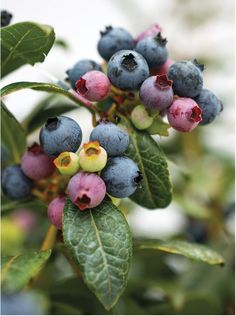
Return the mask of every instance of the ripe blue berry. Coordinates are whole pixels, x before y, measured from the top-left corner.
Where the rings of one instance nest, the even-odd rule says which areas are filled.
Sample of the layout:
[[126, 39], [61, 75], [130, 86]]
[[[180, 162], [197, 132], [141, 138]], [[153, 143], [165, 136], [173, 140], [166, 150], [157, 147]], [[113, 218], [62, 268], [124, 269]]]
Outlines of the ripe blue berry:
[[143, 56], [146, 60], [150, 69], [162, 66], [166, 61], [168, 57], [168, 52], [166, 46], [167, 40], [162, 37], [160, 32], [154, 37], [147, 37], [137, 43], [135, 50]]
[[3, 170], [2, 175], [2, 187], [3, 191], [7, 196], [8, 197], [13, 200], [18, 200], [26, 198], [30, 196], [31, 190], [33, 185], [33, 181], [26, 176], [18, 165], [13, 165], [15, 166], [10, 166]]
[[112, 55], [121, 50], [128, 49], [133, 49], [134, 47], [134, 41], [132, 37], [129, 32], [122, 28], [118, 28], [118, 27], [114, 28], [110, 26], [108, 26], [104, 32], [101, 32], [101, 37], [98, 43], [98, 50], [100, 55], [107, 61], [111, 58]]
[[83, 75], [76, 83], [76, 88], [77, 92], [87, 99], [91, 101], [100, 101], [107, 97], [109, 93], [110, 89], [110, 82], [106, 75], [102, 72], [98, 71], [90, 71]]
[[189, 132], [199, 125], [198, 124], [202, 121], [201, 115], [201, 110], [197, 103], [192, 99], [190, 98], [177, 98], [168, 109], [167, 116], [170, 125], [177, 130], [183, 132]]
[[45, 154], [42, 147], [36, 143], [35, 143], [30, 147], [29, 147], [22, 157], [21, 162], [21, 167], [24, 173], [30, 178], [34, 180], [37, 180], [45, 178], [49, 176], [54, 172], [55, 168], [54, 164], [53, 163], [53, 158]]
[[81, 144], [82, 136], [82, 132], [79, 124], [72, 119], [68, 117], [64, 116], [59, 116], [57, 117], [49, 118], [41, 129], [40, 134], [40, 143], [43, 148], [45, 153], [52, 156], [58, 156], [62, 152], [66, 151], [71, 152], [76, 152]]
[[149, 75], [149, 70], [148, 65], [146, 61], [143, 56], [136, 52], [131, 50], [121, 50], [112, 56], [108, 63], [108, 77], [113, 85], [123, 90], [136, 90], [140, 87], [142, 83]]
[[85, 59], [78, 61], [71, 69], [67, 70], [68, 78], [68, 79], [70, 82], [72, 88], [75, 89], [75, 87], [76, 81], [77, 81], [86, 73], [90, 71], [95, 70], [102, 71], [102, 70], [99, 64], [98, 65], [95, 61], [87, 59]]
[[105, 196], [106, 192], [106, 187], [104, 182], [99, 176], [94, 173], [79, 172], [70, 179], [67, 189], [68, 190], [68, 194], [72, 202], [82, 211], [88, 208], [92, 208], [97, 206], [101, 203]]
[[1, 10], [1, 27], [4, 27], [10, 24], [12, 18], [12, 14], [5, 10]]
[[109, 157], [110, 156], [118, 156], [124, 153], [127, 148], [128, 148], [129, 142], [129, 137], [128, 133], [113, 123], [109, 122], [101, 122], [99, 125], [94, 128], [90, 136], [90, 141], [98, 141], [101, 146], [105, 149]]
[[174, 93], [180, 96], [193, 98], [197, 96], [201, 91], [203, 86], [203, 79], [202, 72], [204, 68], [204, 66], [199, 64], [198, 63], [196, 59], [192, 61], [183, 61], [174, 63], [169, 69], [168, 76], [169, 79], [173, 80], [173, 87]]
[[194, 99], [202, 110], [202, 120], [199, 125], [205, 125], [211, 123], [220, 113], [223, 110], [223, 106], [220, 100], [218, 99], [214, 93], [207, 89], [202, 89], [202, 90], [198, 96], [194, 98]]
[[61, 195], [52, 200], [48, 206], [48, 216], [51, 224], [55, 225], [57, 228], [57, 229], [61, 230], [62, 228], [62, 216], [65, 203], [66, 199], [66, 195], [64, 194]]
[[155, 76], [152, 76], [146, 79], [143, 83], [140, 89], [140, 97], [145, 106], [149, 109], [155, 109], [161, 111], [169, 107], [173, 101], [172, 81], [167, 79], [166, 75], [157, 76], [159, 75]]
[[119, 198], [124, 198], [129, 196], [134, 193], [139, 183], [142, 179], [142, 177], [137, 165], [136, 165], [134, 161], [127, 157], [121, 157], [117, 157], [111, 158], [108, 162], [106, 166], [102, 171], [101, 176], [104, 181], [106, 185], [107, 191], [111, 196]]

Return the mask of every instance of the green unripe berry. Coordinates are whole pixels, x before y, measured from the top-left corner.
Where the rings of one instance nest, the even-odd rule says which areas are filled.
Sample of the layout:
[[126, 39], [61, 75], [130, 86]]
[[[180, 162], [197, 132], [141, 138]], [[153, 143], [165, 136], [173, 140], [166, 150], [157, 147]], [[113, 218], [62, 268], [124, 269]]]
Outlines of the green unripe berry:
[[79, 159], [78, 155], [72, 152], [63, 152], [53, 161], [59, 172], [63, 175], [73, 175], [78, 171], [79, 167]]
[[105, 166], [107, 162], [107, 153], [104, 148], [100, 146], [98, 141], [93, 141], [83, 145], [83, 149], [80, 151], [79, 156], [79, 162], [81, 167], [84, 171], [91, 172], [97, 172], [103, 169]]
[[149, 128], [152, 124], [153, 122], [153, 118], [150, 116], [149, 115], [144, 105], [137, 105], [133, 110], [131, 114], [131, 120], [134, 125], [137, 129], [142, 130]]

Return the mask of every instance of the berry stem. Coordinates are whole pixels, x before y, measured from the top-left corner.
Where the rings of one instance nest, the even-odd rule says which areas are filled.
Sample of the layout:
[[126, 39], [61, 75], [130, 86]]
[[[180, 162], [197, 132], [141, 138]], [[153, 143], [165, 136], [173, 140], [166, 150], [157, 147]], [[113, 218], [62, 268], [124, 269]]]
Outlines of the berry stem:
[[40, 250], [47, 250], [52, 248], [55, 242], [56, 238], [57, 229], [54, 225], [50, 225], [50, 226], [46, 234], [42, 244]]
[[83, 105], [92, 113], [98, 113], [100, 115], [101, 111], [100, 113], [99, 109], [94, 106], [93, 103], [92, 103], [86, 99], [82, 96], [78, 94], [75, 90], [71, 89], [69, 91], [75, 98], [79, 100], [79, 102]]
[[46, 199], [44, 194], [38, 190], [37, 189], [33, 189], [32, 191], [32, 195], [33, 195], [38, 198], [44, 202], [46, 202]]

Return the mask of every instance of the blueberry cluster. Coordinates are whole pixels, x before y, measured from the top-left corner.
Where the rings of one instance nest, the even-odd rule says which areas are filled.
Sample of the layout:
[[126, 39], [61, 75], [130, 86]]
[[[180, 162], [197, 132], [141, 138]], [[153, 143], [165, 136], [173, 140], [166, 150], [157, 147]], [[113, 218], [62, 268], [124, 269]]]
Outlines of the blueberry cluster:
[[222, 110], [222, 102], [209, 90], [203, 88], [203, 79], [202, 72], [204, 67], [195, 60], [175, 62], [168, 57], [167, 41], [162, 35], [160, 26], [156, 24], [139, 34], [135, 40], [127, 31], [122, 28], [107, 27], [105, 31], [101, 33], [101, 37], [98, 43], [98, 51], [105, 61], [101, 66], [92, 60], [84, 59], [77, 62], [72, 68], [67, 71], [68, 78], [74, 95], [87, 102], [97, 102], [93, 105], [99, 109], [99, 103], [104, 105], [108, 101], [108, 110], [103, 109], [99, 112], [101, 119], [91, 133], [89, 142], [84, 144], [80, 150], [82, 139], [82, 131], [77, 121], [65, 116], [61, 116], [49, 118], [41, 129], [39, 137], [40, 145], [36, 143], [29, 147], [22, 157], [21, 164], [7, 167], [2, 174], [2, 188], [4, 192], [10, 199], [17, 200], [29, 197], [36, 188], [46, 187], [46, 193], [53, 193], [48, 199], [48, 213], [50, 220], [57, 228], [61, 230], [63, 209], [67, 195], [81, 211], [98, 206], [108, 193], [112, 199], [128, 197], [134, 193], [143, 177], [134, 161], [124, 155], [129, 145], [129, 135], [122, 127], [114, 123], [114, 116], [126, 116], [138, 130], [146, 130], [152, 135], [153, 125], [158, 124], [156, 117], [163, 118], [166, 114], [169, 124], [175, 129], [182, 132], [188, 132], [200, 125], [211, 123]]
[[102, 120], [92, 131], [88, 143], [83, 144], [82, 149], [79, 150], [82, 140], [82, 131], [78, 123], [69, 117], [63, 116], [57, 117], [49, 118], [41, 129], [39, 137], [40, 141], [40, 145], [35, 143], [24, 153], [21, 159], [21, 165], [7, 167], [3, 172], [2, 179], [2, 188], [4, 192], [10, 199], [17, 200], [29, 197], [34, 187], [38, 185], [42, 179], [50, 178], [52, 183], [53, 174], [57, 175], [58, 173], [64, 176], [64, 191], [59, 192], [57, 187], [57, 196], [52, 199], [48, 207], [48, 215], [51, 223], [61, 230], [62, 220], [62, 213], [67, 195], [71, 200], [81, 211], [98, 206], [103, 200], [107, 192], [113, 198], [124, 198], [133, 194], [142, 178], [139, 170], [136, 164], [129, 158], [124, 155], [129, 143], [129, 134], [123, 129], [110, 121]]

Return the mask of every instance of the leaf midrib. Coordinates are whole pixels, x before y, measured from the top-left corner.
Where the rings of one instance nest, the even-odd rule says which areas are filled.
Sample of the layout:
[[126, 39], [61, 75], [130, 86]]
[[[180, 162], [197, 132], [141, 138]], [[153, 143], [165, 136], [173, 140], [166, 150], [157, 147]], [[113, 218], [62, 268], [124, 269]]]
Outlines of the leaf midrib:
[[15, 46], [10, 53], [4, 62], [3, 61], [2, 67], [4, 68], [6, 64], [7, 64], [9, 60], [16, 50], [17, 48], [27, 35], [31, 33], [34, 28], [35, 30], [36, 26], [34, 26], [24, 34], [16, 44]]
[[[137, 142], [135, 134], [134, 136], [131, 130], [130, 132], [130, 135], [132, 139], [133, 144], [134, 144], [137, 156], [139, 161], [142, 174], [144, 180], [146, 185], [148, 194], [150, 198], [152, 205], [155, 206], [155, 203], [152, 196], [150, 188], [144, 166], [142, 160], [142, 158], [139, 152], [139, 148]], [[126, 118], [122, 118], [126, 121], [127, 126], [128, 124], [127, 120]]]
[[95, 232], [99, 246], [100, 250], [101, 248], [101, 252], [103, 259], [104, 265], [107, 272], [108, 280], [109, 297], [110, 299], [111, 297], [111, 283], [109, 270], [108, 265], [107, 259], [103, 247], [99, 233], [99, 231], [96, 225], [96, 223], [93, 217], [92, 212], [93, 211], [89, 210], [92, 224], [94, 226]]

